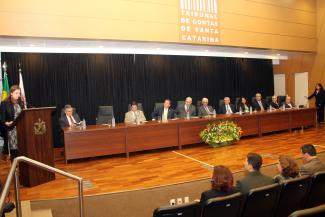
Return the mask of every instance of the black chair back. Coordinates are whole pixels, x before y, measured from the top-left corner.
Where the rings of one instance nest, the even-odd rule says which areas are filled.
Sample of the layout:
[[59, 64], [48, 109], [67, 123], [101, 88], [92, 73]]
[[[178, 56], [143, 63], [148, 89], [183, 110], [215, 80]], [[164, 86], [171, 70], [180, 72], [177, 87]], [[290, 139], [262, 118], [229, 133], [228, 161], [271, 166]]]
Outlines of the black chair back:
[[201, 213], [201, 208], [200, 204], [196, 202], [191, 202], [193, 203], [186, 203], [186, 204], [170, 206], [162, 207], [155, 209], [153, 213], [153, 217], [200, 217]]
[[286, 96], [278, 96], [278, 101], [279, 105], [282, 105], [285, 101]]
[[309, 208], [324, 204], [325, 204], [325, 171], [321, 171], [323, 172], [318, 172], [313, 175], [312, 178], [312, 182], [311, 187], [305, 206], [307, 208]]
[[269, 106], [272, 100], [272, 96], [266, 96], [265, 100], [267, 105]]
[[[143, 111], [143, 108], [142, 103], [138, 103], [137, 105], [138, 109], [139, 110]], [[131, 111], [131, 104], [128, 104], [128, 111]]]
[[177, 107], [176, 108], [184, 107], [185, 105], [185, 101], [184, 100], [182, 101], [177, 101]]
[[293, 212], [289, 217], [324, 217], [325, 215], [325, 205], [321, 205], [323, 206], [319, 206], [312, 208], [306, 209]]
[[98, 114], [96, 120], [96, 124], [107, 124], [109, 120], [111, 120], [112, 119], [114, 115], [113, 110], [113, 106], [99, 106]]
[[311, 181], [311, 177], [307, 176], [303, 176], [305, 177], [296, 178], [296, 179], [289, 180], [283, 184], [280, 196], [277, 210], [276, 215], [278, 217], [286, 217], [296, 210], [303, 209], [304, 207], [305, 201], [310, 189]]
[[274, 184], [270, 185], [253, 189], [248, 193], [242, 214], [242, 217], [273, 217], [276, 209], [279, 196], [280, 195], [281, 187], [279, 184]]
[[[65, 111], [64, 110], [66, 109], [62, 108], [61, 111], [60, 117], [66, 116], [65, 115]], [[76, 112], [76, 110], [73, 106], [73, 114], [77, 113]]]
[[162, 108], [164, 104], [165, 103], [155, 103], [154, 110], [159, 109], [157, 108]]
[[207, 200], [203, 205], [202, 212], [202, 217], [232, 217], [240, 217], [241, 213], [242, 206], [243, 206], [245, 196], [240, 193], [235, 193], [235, 194], [224, 197], [220, 197]]

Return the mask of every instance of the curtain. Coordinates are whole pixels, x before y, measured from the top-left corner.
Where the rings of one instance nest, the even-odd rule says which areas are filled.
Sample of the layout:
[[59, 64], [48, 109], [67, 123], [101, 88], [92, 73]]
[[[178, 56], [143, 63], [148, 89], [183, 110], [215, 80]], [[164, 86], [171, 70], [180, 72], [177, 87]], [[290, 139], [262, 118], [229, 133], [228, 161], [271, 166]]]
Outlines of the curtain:
[[99, 105], [113, 105], [116, 122], [122, 122], [129, 103], [133, 100], [141, 102], [147, 119], [151, 119], [151, 115], [155, 102], [160, 102], [169, 97], [172, 101], [172, 107], [176, 108], [176, 102], [191, 96], [194, 104], [203, 97], [207, 97], [211, 106], [217, 107], [219, 100], [228, 95], [234, 100], [237, 96], [246, 96], [250, 99], [257, 92], [261, 92], [263, 96], [273, 95], [274, 89], [272, 60], [218, 57], [204, 57], [157, 55], [95, 54], [55, 54], [33, 53], [1, 53], [2, 61], [6, 61], [8, 66], [8, 75], [10, 85], [19, 83], [18, 65], [21, 63], [26, 95], [28, 103], [36, 107], [45, 106], [57, 106], [57, 112], [53, 114], [54, 144], [60, 145], [58, 120], [61, 110], [65, 104], [71, 104], [82, 118], [86, 118], [87, 124], [95, 124]]

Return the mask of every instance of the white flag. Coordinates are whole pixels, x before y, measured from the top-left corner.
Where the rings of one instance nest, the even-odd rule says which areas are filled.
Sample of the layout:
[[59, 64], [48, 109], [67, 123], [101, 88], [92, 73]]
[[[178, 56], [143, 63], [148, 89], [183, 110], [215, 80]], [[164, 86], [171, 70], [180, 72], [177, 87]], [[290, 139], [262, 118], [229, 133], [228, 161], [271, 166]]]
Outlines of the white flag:
[[19, 68], [19, 86], [21, 90], [21, 97], [23, 98], [24, 104], [24, 109], [28, 108], [27, 107], [27, 101], [26, 99], [24, 87], [23, 80], [21, 72], [21, 68]]

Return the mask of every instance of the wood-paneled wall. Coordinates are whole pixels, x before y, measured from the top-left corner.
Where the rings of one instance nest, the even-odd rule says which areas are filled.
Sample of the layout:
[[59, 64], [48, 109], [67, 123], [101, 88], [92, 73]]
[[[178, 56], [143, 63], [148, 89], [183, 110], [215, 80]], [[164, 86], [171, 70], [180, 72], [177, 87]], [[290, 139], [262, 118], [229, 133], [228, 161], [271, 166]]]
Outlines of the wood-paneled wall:
[[[91, 0], [68, 0], [58, 0], [54, 1], [32, 0], [27, 1], [17, 0], [1, 0], [0, 17], [1, 23], [0, 36], [29, 36], [40, 37], [100, 39], [130, 40], [164, 42], [171, 42], [176, 43], [180, 42], [180, 31], [179, 14], [180, 0]], [[222, 45], [304, 51], [316, 51], [316, 0], [296, 0], [292, 1], [274, 0], [218, 0], [220, 43]]]

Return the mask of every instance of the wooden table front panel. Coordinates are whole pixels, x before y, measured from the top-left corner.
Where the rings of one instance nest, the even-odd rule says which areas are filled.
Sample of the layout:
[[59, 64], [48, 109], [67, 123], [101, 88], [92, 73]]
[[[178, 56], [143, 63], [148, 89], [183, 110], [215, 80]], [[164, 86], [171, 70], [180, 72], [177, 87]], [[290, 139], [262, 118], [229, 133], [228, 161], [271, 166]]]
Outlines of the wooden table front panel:
[[210, 123], [215, 122], [220, 120], [214, 119], [205, 119], [207, 120], [203, 120], [197, 121], [198, 120], [185, 121], [179, 124], [179, 144], [182, 145], [193, 144], [198, 143], [202, 143], [202, 141], [199, 135], [202, 130], [206, 128], [207, 124]]
[[258, 116], [256, 115], [245, 114], [243, 115], [232, 118], [232, 121], [238, 125], [242, 130], [243, 131], [242, 136], [258, 135], [259, 133], [259, 123]]
[[304, 126], [315, 126], [316, 124], [316, 110], [314, 109], [300, 109], [298, 110], [294, 110], [291, 114], [291, 126], [292, 128], [296, 128]]
[[288, 111], [280, 112], [282, 111], [277, 111], [273, 112], [265, 112], [264, 114], [260, 114], [259, 116], [260, 120], [260, 133], [265, 133], [277, 131], [290, 129], [290, 112]]
[[65, 154], [66, 160], [82, 158], [99, 156], [115, 154], [124, 153], [126, 152], [125, 144], [126, 144], [125, 132], [125, 128], [119, 128], [113, 129], [107, 128], [107, 130], [86, 130], [78, 132], [79, 131], [73, 132], [65, 132], [64, 136], [65, 142]]
[[162, 148], [167, 147], [178, 146], [178, 127], [177, 123], [172, 123], [147, 123], [143, 125], [131, 127], [127, 127], [126, 138], [126, 153], [137, 151], [148, 150]]

